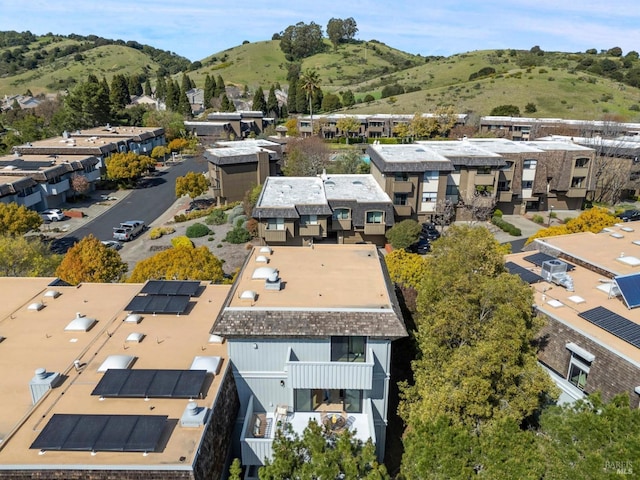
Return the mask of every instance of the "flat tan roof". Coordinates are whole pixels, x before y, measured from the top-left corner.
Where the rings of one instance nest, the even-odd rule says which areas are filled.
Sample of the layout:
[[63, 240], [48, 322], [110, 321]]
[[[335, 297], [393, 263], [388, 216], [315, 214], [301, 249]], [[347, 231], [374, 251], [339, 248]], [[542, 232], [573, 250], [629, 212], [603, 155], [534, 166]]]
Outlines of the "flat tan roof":
[[[271, 247], [272, 254], [260, 253], [260, 246], [253, 249], [244, 268], [237, 279], [229, 306], [254, 309], [271, 308], [391, 308], [391, 302], [382, 272], [376, 245], [316, 245], [312, 247], [289, 247], [283, 246]], [[265, 290], [265, 279], [252, 279], [255, 270], [262, 267], [277, 269], [284, 287], [278, 291]], [[256, 300], [249, 303], [238, 296], [244, 291], [256, 291], [258, 295]], [[257, 256], [264, 256], [269, 260], [268, 264], [257, 262]]]
[[[230, 286], [201, 284], [201, 295], [192, 298], [186, 314], [143, 314], [141, 323], [122, 322], [129, 312], [122, 310], [142, 288], [142, 284], [82, 284], [77, 287], [47, 287], [52, 278], [0, 278], [2, 297], [0, 304], [0, 335], [6, 338], [0, 344], [1, 405], [0, 426], [0, 470], [15, 467], [40, 469], [64, 466], [124, 468], [128, 466], [135, 468], [188, 468], [192, 465], [200, 443], [204, 427], [184, 428], [178, 424], [189, 399], [149, 399], [107, 398], [102, 401], [91, 393], [103, 375], [96, 370], [109, 355], [130, 355], [136, 358], [132, 369], [189, 369], [195, 356], [218, 356], [222, 358], [221, 372], [204, 385], [204, 398], [197, 401], [199, 407], [211, 407], [228, 364], [227, 344], [209, 344], [209, 330], [229, 291]], [[47, 451], [42, 455], [29, 447], [55, 413], [92, 414], [140, 414], [166, 415], [177, 424], [163, 431], [160, 452], [140, 453], [101, 452]], [[36, 406], [32, 405], [29, 385], [38, 367], [63, 375], [64, 381], [45, 395]], [[78, 314], [98, 320], [90, 331], [65, 332], [65, 326]], [[140, 343], [126, 341], [127, 336], [133, 332], [145, 334]], [[34, 301], [45, 304], [39, 312], [26, 309]], [[45, 297], [47, 290], [56, 290], [61, 293], [58, 298]], [[73, 367], [76, 359], [82, 364], [79, 372]]]
[[[628, 309], [621, 296], [610, 296], [603, 288], [611, 284], [609, 279], [586, 268], [566, 262], [576, 267], [568, 273], [573, 281], [575, 291], [571, 292], [562, 286], [545, 281], [531, 284], [534, 294], [534, 300], [539, 310], [551, 317], [568, 325], [580, 333], [595, 340], [609, 349], [640, 364], [640, 349], [582, 318], [578, 314], [599, 306], [603, 307], [635, 323], [640, 324], [640, 308]], [[541, 269], [523, 258], [537, 252], [523, 252], [515, 254], [508, 255], [505, 261], [511, 261], [536, 274], [541, 275]], [[570, 238], [576, 235], [565, 235]]]

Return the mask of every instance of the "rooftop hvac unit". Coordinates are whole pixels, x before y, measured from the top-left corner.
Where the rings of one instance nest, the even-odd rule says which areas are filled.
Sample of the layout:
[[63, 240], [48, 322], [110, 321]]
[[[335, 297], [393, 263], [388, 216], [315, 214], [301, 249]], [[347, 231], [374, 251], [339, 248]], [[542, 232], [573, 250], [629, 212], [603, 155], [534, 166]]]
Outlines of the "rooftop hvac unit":
[[568, 267], [567, 263], [556, 259], [543, 261], [541, 268], [541, 275], [544, 280], [564, 287], [569, 291], [574, 291], [573, 279], [567, 272]]

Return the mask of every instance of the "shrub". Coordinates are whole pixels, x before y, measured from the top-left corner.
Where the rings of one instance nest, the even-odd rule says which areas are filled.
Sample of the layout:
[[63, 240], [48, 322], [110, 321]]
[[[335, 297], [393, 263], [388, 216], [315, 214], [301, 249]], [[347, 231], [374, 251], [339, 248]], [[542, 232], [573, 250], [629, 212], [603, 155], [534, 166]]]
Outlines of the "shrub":
[[171, 234], [175, 232], [175, 228], [171, 227], [156, 227], [151, 230], [149, 234], [149, 238], [153, 240], [161, 237], [165, 235]]
[[195, 223], [191, 225], [186, 229], [186, 236], [189, 238], [197, 238], [205, 236], [210, 233], [210, 229], [205, 225], [201, 223]]
[[501, 216], [494, 215], [491, 220], [492, 223], [502, 230], [508, 233], [513, 236], [521, 236], [522, 234], [521, 230], [509, 223], [503, 220]]
[[544, 218], [540, 215], [536, 214], [532, 216], [532, 221], [535, 223], [539, 224], [543, 224], [544, 222]]
[[213, 238], [215, 237], [211, 236], [209, 237], [208, 237], [207, 241], [212, 241], [215, 239]]
[[499, 209], [495, 209], [493, 216], [499, 217], [502, 218], [503, 214], [503, 212]]
[[210, 225], [221, 225], [227, 222], [227, 214], [222, 210], [217, 208], [210, 212], [205, 219], [205, 224]]
[[237, 226], [229, 231], [225, 237], [225, 241], [232, 244], [239, 244], [247, 242], [251, 240], [251, 235], [248, 230], [241, 226]]
[[185, 236], [180, 236], [173, 238], [171, 241], [172, 246], [175, 247], [185, 246], [186, 247], [193, 247], [193, 243], [190, 239]]

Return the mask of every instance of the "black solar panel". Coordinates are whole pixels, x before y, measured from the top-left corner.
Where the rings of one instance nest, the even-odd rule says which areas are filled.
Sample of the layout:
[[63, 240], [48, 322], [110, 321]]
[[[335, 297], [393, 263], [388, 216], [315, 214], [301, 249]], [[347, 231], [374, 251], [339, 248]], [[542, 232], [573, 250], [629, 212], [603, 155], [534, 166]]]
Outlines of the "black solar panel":
[[603, 307], [596, 307], [578, 314], [580, 317], [592, 323], [625, 341], [639, 348], [640, 348], [640, 325], [637, 324]]
[[158, 313], [162, 314], [167, 313], [183, 313], [186, 309], [190, 300], [190, 295], [175, 295], [171, 296], [165, 295], [138, 295], [132, 299], [130, 303], [124, 309], [131, 312], [150, 313]]
[[144, 286], [140, 293], [151, 295], [185, 295], [194, 296], [200, 286], [200, 281], [172, 281], [150, 280]]
[[634, 308], [640, 305], [640, 274], [629, 274], [631, 275], [617, 276], [614, 279], [629, 309], [630, 308]]
[[207, 370], [164, 370], [142, 369], [129, 370], [125, 369], [108, 369], [91, 394], [106, 397], [131, 398], [197, 398], [200, 394], [207, 375]]
[[537, 266], [541, 267], [545, 261], [554, 260], [558, 260], [562, 261], [567, 264], [567, 271], [571, 271], [576, 267], [562, 260], [542, 252], [538, 252], [523, 258], [525, 260]]
[[160, 415], [90, 415], [68, 414], [55, 414], [29, 448], [33, 449], [65, 451], [92, 451], [149, 452], [155, 451], [167, 421], [168, 416]]
[[38, 170], [47, 168], [52, 166], [51, 161], [47, 161], [27, 160], [27, 161], [20, 159], [13, 159], [8, 161], [4, 160], [0, 161], [0, 168], [4, 168], [8, 166], [12, 166], [20, 170]]
[[506, 262], [505, 266], [509, 272], [509, 273], [520, 276], [523, 281], [530, 284], [538, 282], [543, 280], [543, 278], [537, 274], [513, 262]]

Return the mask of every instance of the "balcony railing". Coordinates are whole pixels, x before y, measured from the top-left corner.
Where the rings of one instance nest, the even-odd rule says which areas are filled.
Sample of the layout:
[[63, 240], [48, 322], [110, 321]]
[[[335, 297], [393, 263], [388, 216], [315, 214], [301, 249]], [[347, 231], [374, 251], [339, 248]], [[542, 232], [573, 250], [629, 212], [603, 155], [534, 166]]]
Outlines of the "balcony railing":
[[99, 170], [92, 170], [94, 171], [84, 173], [84, 177], [88, 180], [86, 181], [92, 182], [96, 181], [100, 179], [101, 175]]
[[331, 220], [331, 229], [335, 231], [336, 230], [351, 230], [352, 228], [352, 220], [350, 219], [335, 219], [335, 218]]
[[499, 191], [497, 200], [500, 202], [509, 202], [511, 201], [513, 196], [513, 192], [509, 191]]
[[578, 177], [587, 177], [589, 172], [589, 168], [587, 167], [575, 167], [573, 171], [573, 175], [571, 176]]
[[287, 238], [287, 233], [286, 229], [280, 230], [271, 230], [266, 228], [263, 230], [263, 234], [265, 241], [270, 242], [285, 242]]
[[474, 178], [474, 184], [476, 185], [489, 186], [493, 186], [495, 179], [495, 178], [493, 174], [476, 174]]
[[411, 205], [394, 205], [394, 210], [396, 215], [399, 216], [411, 216], [413, 211], [413, 209]]
[[65, 179], [57, 183], [51, 184], [47, 183], [45, 184], [40, 184], [41, 186], [48, 195], [58, 195], [70, 189], [70, 184], [68, 179]]
[[378, 224], [377, 222], [376, 224], [370, 223], [365, 223], [364, 229], [364, 233], [367, 235], [384, 235], [386, 231], [386, 225], [383, 223]]
[[321, 235], [321, 226], [318, 224], [310, 224], [306, 225], [300, 225], [299, 228], [299, 235], [302, 236], [315, 236], [317, 237]]
[[18, 195], [16, 198], [18, 205], [23, 205], [27, 207], [33, 206], [41, 201], [42, 197], [41, 193], [38, 190], [37, 192], [22, 196]]
[[586, 197], [587, 190], [586, 188], [578, 187], [572, 187], [567, 191], [566, 196], [572, 198], [577, 198]]
[[367, 353], [368, 362], [342, 362], [320, 361], [296, 361], [292, 349], [289, 349], [288, 358], [286, 365], [288, 376], [288, 383], [291, 388], [361, 389], [369, 391], [372, 387], [374, 362], [373, 361], [373, 353], [370, 348]]
[[408, 181], [393, 181], [392, 186], [392, 192], [395, 193], [411, 193], [413, 188], [413, 186], [412, 182]]

